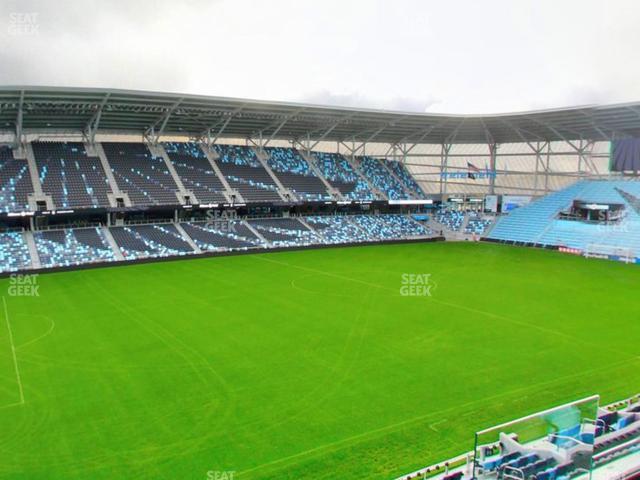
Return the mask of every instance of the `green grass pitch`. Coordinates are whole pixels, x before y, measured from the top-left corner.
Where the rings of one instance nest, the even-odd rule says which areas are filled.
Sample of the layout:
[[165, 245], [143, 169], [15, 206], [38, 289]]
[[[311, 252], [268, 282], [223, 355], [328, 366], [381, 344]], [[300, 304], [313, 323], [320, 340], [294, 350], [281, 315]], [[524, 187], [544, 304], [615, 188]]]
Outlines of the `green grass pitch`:
[[[473, 448], [473, 431], [598, 392], [605, 402], [636, 394], [640, 387], [638, 267], [544, 251], [487, 244], [427, 243], [285, 252], [169, 262], [39, 275], [39, 297], [7, 296], [9, 279], [0, 280], [9, 318], [0, 322], [0, 479], [209, 479], [235, 472], [234, 479], [388, 479]], [[430, 296], [400, 296], [403, 274], [430, 274], [435, 285]]]

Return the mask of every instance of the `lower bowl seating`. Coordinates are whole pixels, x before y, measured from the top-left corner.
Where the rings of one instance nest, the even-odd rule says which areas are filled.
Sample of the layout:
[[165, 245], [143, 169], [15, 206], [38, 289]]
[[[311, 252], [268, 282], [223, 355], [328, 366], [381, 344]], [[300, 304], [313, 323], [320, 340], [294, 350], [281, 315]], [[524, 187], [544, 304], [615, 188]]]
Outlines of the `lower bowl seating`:
[[376, 240], [361, 229], [346, 216], [310, 216], [306, 218], [307, 223], [319, 233], [327, 243], [348, 243]]
[[9, 232], [7, 233], [0, 233], [0, 272], [14, 272], [31, 268], [32, 263], [28, 247], [24, 240], [22, 232]]
[[186, 222], [181, 224], [182, 228], [193, 240], [198, 247], [204, 251], [223, 251], [246, 250], [263, 246], [263, 242], [253, 234], [249, 228], [240, 221], [214, 221], [210, 222]]
[[34, 236], [41, 264], [43, 268], [77, 265], [99, 262], [109, 262], [117, 260], [115, 255], [99, 227], [93, 228], [84, 228], [48, 231], [35, 232]]
[[281, 247], [308, 245], [320, 243], [321, 239], [318, 235], [308, 229], [298, 219], [292, 218], [278, 218], [276, 219], [265, 219], [251, 220], [250, 223], [272, 246]]
[[155, 257], [181, 256], [195, 253], [189, 244], [182, 236], [174, 226], [170, 224], [162, 224], [160, 225], [147, 225], [116, 227], [111, 227], [111, 232], [121, 251], [125, 259], [130, 259]]

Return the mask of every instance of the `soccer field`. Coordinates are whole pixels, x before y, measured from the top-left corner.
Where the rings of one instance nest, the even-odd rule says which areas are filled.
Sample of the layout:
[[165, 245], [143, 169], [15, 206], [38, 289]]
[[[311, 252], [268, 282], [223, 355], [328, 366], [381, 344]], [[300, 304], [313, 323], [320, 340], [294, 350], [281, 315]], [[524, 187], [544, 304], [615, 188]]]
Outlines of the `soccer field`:
[[[167, 262], [39, 275], [37, 297], [8, 295], [9, 278], [0, 281], [6, 304], [0, 325], [0, 479], [203, 479], [233, 471], [238, 479], [388, 479], [473, 448], [473, 431], [597, 392], [608, 402], [640, 391], [639, 267], [536, 250], [488, 244], [425, 243], [300, 251]], [[408, 274], [430, 274], [432, 295], [401, 296], [402, 279]]]

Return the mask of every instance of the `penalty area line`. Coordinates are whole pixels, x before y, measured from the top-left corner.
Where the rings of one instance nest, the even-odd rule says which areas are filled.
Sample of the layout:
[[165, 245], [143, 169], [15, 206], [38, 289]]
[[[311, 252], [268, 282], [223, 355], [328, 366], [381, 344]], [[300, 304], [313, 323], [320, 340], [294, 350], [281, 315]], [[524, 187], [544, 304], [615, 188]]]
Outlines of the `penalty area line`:
[[8, 331], [14, 366], [19, 389], [20, 401], [17, 405], [22, 405], [25, 403], [23, 387], [21, 380], [17, 359], [15, 344], [14, 343], [12, 331], [9, 319], [8, 310], [6, 300], [4, 296], [2, 296], [3, 307], [4, 309], [4, 314]]

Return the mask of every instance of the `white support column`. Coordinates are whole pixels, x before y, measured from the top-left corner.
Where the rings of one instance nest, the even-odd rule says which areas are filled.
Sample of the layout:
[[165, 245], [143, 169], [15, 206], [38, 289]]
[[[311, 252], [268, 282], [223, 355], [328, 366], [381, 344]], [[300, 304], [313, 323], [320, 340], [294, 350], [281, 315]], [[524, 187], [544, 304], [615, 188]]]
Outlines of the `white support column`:
[[344, 200], [344, 198], [339, 190], [333, 187], [324, 176], [317, 166], [316, 166], [311, 154], [303, 150], [297, 150], [310, 167], [311, 169], [322, 182], [325, 186], [328, 192], [332, 197], [340, 200]]
[[309, 223], [304, 220], [304, 217], [297, 217], [298, 221], [304, 226], [311, 232], [320, 238], [324, 242], [326, 242], [326, 238], [322, 235], [321, 231], [319, 230], [314, 229]]
[[440, 193], [443, 197], [442, 200], [444, 200], [444, 197], [447, 193], [447, 186], [448, 164], [448, 159], [449, 153], [451, 149], [452, 144], [442, 144], [441, 157], [441, 168], [440, 189]]
[[24, 146], [24, 152], [28, 165], [29, 171], [34, 193], [40, 197], [44, 195], [41, 184], [39, 178], [37, 164], [35, 160], [35, 157], [31, 143], [25, 143]]
[[181, 235], [184, 239], [191, 247], [194, 251], [198, 254], [202, 253], [202, 251], [198, 246], [182, 227], [179, 222], [175, 222], [174, 225], [176, 229]]
[[358, 163], [353, 154], [348, 155], [344, 155], [351, 167], [354, 171], [368, 186], [371, 191], [382, 200], [388, 200], [387, 195], [383, 192], [376, 188], [362, 172]]
[[28, 198], [30, 208], [34, 211], [38, 209], [37, 204], [39, 202], [45, 202], [47, 209], [54, 210], [56, 206], [53, 201], [53, 198], [49, 195], [44, 193], [40, 181], [38, 171], [37, 164], [31, 143], [25, 143], [20, 152], [24, 154], [26, 161], [27, 159], [28, 168], [34, 193]]
[[104, 236], [111, 248], [114, 254], [115, 258], [119, 261], [125, 260], [125, 258], [107, 226], [102, 226], [101, 229]]
[[129, 196], [124, 192], [121, 191], [116, 181], [106, 155], [102, 146], [99, 142], [92, 145], [85, 144], [85, 148], [87, 149], [87, 153], [92, 152], [99, 158], [110, 187], [112, 193], [108, 195], [111, 207], [116, 207], [117, 203], [115, 199], [117, 197], [123, 198], [126, 207], [132, 206]]
[[23, 231], [23, 238], [28, 248], [29, 253], [31, 258], [31, 265], [33, 269], [38, 269], [42, 267], [40, 259], [34, 237], [32, 231]]
[[159, 143], [155, 144], [148, 144], [147, 147], [153, 155], [161, 157], [164, 161], [178, 189], [176, 195], [181, 205], [187, 204], [185, 199], [188, 195], [192, 204], [199, 203], [195, 195], [190, 191], [186, 189], [164, 147]]
[[[402, 187], [403, 191], [409, 198], [413, 199], [417, 198], [417, 195], [407, 189], [403, 182], [396, 174], [392, 169], [388, 167], [386, 161], [380, 160], [378, 161], [382, 166], [398, 183]], [[416, 178], [416, 182], [421, 189], [422, 188]], [[406, 168], [406, 165], [403, 167]]]
[[205, 155], [211, 166], [213, 170], [216, 174], [218, 178], [225, 188], [226, 191], [224, 193], [227, 198], [227, 200], [230, 204], [232, 201], [232, 195], [235, 195], [236, 200], [242, 203], [245, 201], [239, 192], [233, 189], [228, 182], [215, 161], [217, 154], [210, 148], [206, 145], [200, 144], [200, 148]]
[[538, 195], [538, 180], [539, 168], [539, 164], [541, 160], [541, 153], [542, 149], [540, 146], [540, 142], [537, 142], [536, 147], [535, 151], [534, 149], [535, 155], [535, 160], [534, 183], [534, 195]]
[[267, 172], [278, 188], [279, 190], [279, 194], [283, 201], [287, 201], [286, 200], [285, 194], [288, 194], [292, 200], [297, 201], [298, 199], [294, 192], [286, 188], [281, 182], [277, 176], [272, 170], [269, 166], [267, 161], [266, 154], [262, 148], [252, 148], [256, 156], [263, 167]]
[[489, 194], [495, 194], [495, 187], [496, 175], [494, 174], [496, 171], [496, 167], [497, 161], [496, 161], [498, 146], [499, 145], [495, 143], [491, 143], [487, 145], [489, 146], [490, 160], [489, 168], [491, 173], [489, 179]]
[[272, 244], [256, 229], [246, 220], [242, 220], [243, 224], [260, 240], [264, 243], [266, 247], [272, 247]]
[[549, 191], [549, 184], [548, 186], [549, 178], [550, 166], [551, 146], [551, 142], [547, 142], [546, 163], [544, 182], [544, 187], [545, 193], [546, 195]]

